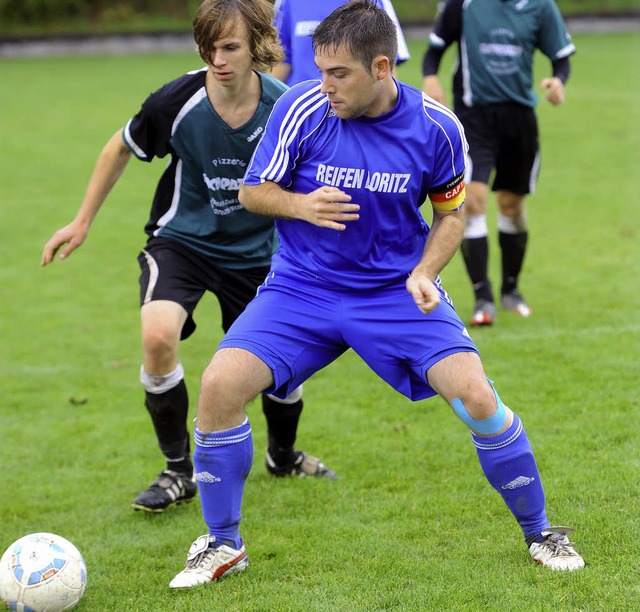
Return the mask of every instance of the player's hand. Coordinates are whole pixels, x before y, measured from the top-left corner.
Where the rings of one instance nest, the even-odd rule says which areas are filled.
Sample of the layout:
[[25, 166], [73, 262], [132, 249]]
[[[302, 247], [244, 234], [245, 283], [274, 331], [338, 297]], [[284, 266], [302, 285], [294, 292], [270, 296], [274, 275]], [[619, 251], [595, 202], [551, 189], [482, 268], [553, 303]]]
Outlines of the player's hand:
[[412, 296], [418, 308], [425, 314], [431, 313], [440, 303], [440, 292], [431, 280], [425, 275], [414, 272], [408, 278], [406, 282], [406, 287], [408, 291]]
[[545, 99], [553, 105], [558, 105], [564, 103], [564, 83], [557, 77], [550, 77], [542, 80], [540, 84], [541, 89], [546, 89]]
[[59, 259], [64, 259], [83, 243], [88, 233], [88, 229], [75, 221], [63, 227], [56, 231], [44, 246], [41, 258], [41, 265], [44, 266], [52, 262], [60, 247], [66, 244], [67, 246], [60, 251]]
[[359, 219], [357, 212], [361, 207], [357, 204], [351, 203], [351, 196], [336, 187], [324, 186], [302, 197], [301, 217], [308, 222], [318, 226], [342, 231], [346, 229], [345, 222], [355, 221]]

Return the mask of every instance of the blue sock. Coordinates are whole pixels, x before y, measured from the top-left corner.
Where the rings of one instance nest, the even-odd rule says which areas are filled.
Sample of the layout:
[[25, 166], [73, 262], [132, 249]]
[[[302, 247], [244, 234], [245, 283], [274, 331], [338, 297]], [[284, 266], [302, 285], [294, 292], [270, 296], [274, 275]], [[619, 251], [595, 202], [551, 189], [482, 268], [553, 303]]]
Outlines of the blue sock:
[[217, 543], [228, 545], [237, 550], [243, 545], [239, 533], [244, 486], [252, 465], [253, 457], [253, 443], [250, 424], [247, 418], [240, 426], [227, 430], [210, 433], [202, 433], [196, 426], [194, 437], [195, 444], [194, 465], [200, 496], [203, 516], [211, 534], [215, 536]]
[[533, 539], [549, 526], [545, 510], [545, 497], [540, 477], [532, 450], [525, 431], [518, 416], [514, 413], [513, 423], [505, 432], [493, 437], [472, 436], [482, 468], [488, 481], [500, 494], [522, 528], [526, 538]]

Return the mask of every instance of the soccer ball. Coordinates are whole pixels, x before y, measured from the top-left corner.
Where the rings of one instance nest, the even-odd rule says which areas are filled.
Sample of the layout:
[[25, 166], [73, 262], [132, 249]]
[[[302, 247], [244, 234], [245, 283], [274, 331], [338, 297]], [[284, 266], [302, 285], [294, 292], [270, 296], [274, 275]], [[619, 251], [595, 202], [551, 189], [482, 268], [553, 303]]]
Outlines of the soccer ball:
[[82, 556], [73, 544], [60, 536], [50, 533], [35, 533], [20, 538], [8, 547], [0, 560], [0, 599], [10, 610], [20, 612], [60, 612], [74, 608], [82, 597], [86, 586], [86, 567]]

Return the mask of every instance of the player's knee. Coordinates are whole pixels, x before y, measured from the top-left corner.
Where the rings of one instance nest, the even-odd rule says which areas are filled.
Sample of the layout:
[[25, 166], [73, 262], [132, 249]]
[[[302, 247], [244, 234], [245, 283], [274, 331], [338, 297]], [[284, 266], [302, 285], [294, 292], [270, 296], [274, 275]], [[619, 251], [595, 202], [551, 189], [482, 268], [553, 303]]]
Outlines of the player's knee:
[[201, 376], [200, 386], [201, 390], [201, 394], [208, 393], [219, 393], [221, 388], [225, 385], [226, 376], [224, 370], [218, 367], [211, 361], [205, 368]]
[[176, 334], [171, 330], [161, 327], [153, 327], [144, 330], [142, 336], [142, 344], [146, 362], [161, 363], [173, 359], [177, 353], [177, 346], [178, 340]]
[[287, 405], [293, 404], [297, 402], [302, 399], [303, 385], [301, 385], [295, 389], [286, 397], [282, 399], [270, 394], [267, 396], [276, 402]]
[[526, 196], [508, 191], [498, 191], [496, 194], [496, 200], [498, 207], [498, 212], [502, 215], [516, 219], [520, 218], [524, 218], [526, 209]]
[[[485, 416], [486, 410], [481, 414], [479, 413], [472, 416], [463, 401], [460, 397], [455, 398], [451, 403], [452, 407], [459, 418], [471, 429], [475, 432], [482, 435], [494, 435], [500, 433], [504, 428], [507, 422], [507, 410], [493, 386], [491, 385], [495, 408], [492, 414]], [[467, 405], [471, 405], [471, 400], [467, 400]]]
[[484, 183], [480, 181], [470, 181], [466, 183], [466, 193], [464, 209], [468, 216], [485, 215], [487, 211], [489, 196], [488, 186]]
[[[252, 376], [234, 358], [234, 350], [224, 349], [215, 353], [213, 358], [206, 367], [203, 372], [201, 379], [201, 394], [206, 394], [211, 397], [220, 398], [223, 402], [227, 398], [234, 396], [245, 397], [248, 392], [248, 379]], [[253, 398], [248, 396], [247, 401]]]

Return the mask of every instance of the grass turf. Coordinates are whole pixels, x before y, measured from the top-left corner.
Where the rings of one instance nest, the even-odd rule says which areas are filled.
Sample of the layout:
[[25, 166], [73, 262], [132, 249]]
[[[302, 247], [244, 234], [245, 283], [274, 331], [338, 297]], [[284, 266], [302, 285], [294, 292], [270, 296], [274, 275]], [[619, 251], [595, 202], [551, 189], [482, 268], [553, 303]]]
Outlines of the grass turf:
[[[546, 488], [550, 520], [577, 528], [576, 540], [588, 566], [581, 573], [557, 574], [531, 564], [516, 523], [482, 476], [469, 435], [439, 398], [414, 405], [388, 388], [350, 352], [308, 382], [298, 446], [318, 455], [343, 477], [338, 481], [272, 480], [262, 467], [265, 427], [257, 401], [250, 406], [257, 463], [246, 487], [243, 530], [251, 561], [248, 571], [206, 588], [174, 593], [166, 585], [182, 565], [189, 543], [205, 530], [197, 501], [154, 517], [131, 511], [129, 503], [162, 467], [137, 378], [140, 359], [136, 261], [152, 192], [163, 165], [132, 162], [95, 222], [87, 242], [69, 260], [39, 269], [40, 249], [52, 232], [73, 217], [101, 145], [133, 114], [145, 96], [163, 82], [201, 63], [195, 54], [2, 60], [0, 191], [2, 229], [0, 279], [0, 384], [2, 388], [0, 458], [0, 550], [27, 532], [53, 531], [73, 541], [85, 556], [89, 587], [77, 610], [191, 610], [199, 607], [232, 610], [632, 610], [637, 606], [640, 527], [638, 522], [640, 319], [638, 176], [640, 40], [637, 34], [580, 35], [564, 107], [539, 106], [543, 161], [540, 183], [530, 205], [531, 245], [521, 285], [535, 312], [527, 321], [501, 311], [496, 327], [472, 331], [490, 377], [527, 426]], [[217, 304], [208, 296], [197, 310], [198, 332], [180, 348], [194, 405], [200, 373], [221, 337]], [[464, 320], [469, 316], [473, 298], [458, 255], [442, 276]], [[401, 69], [400, 77], [417, 85], [423, 41], [412, 41], [413, 60]], [[493, 241], [492, 270], [497, 276], [497, 247]], [[536, 65], [541, 79], [548, 67], [543, 60]]]

